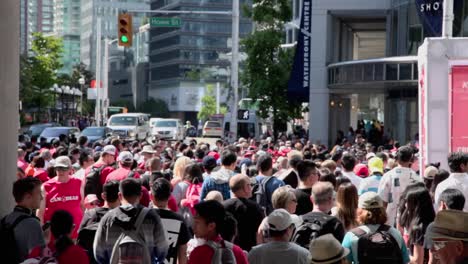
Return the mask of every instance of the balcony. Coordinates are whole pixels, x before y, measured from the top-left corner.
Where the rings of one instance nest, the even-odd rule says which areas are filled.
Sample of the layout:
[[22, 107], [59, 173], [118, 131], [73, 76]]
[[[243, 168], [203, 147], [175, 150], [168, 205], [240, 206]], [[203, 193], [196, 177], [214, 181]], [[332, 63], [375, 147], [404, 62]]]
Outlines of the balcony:
[[380, 88], [388, 88], [396, 86], [416, 86], [418, 79], [417, 56], [406, 56], [404, 57], [393, 57], [374, 59], [350, 61], [331, 64], [328, 67], [328, 87], [332, 89], [363, 88], [369, 88], [373, 87]]

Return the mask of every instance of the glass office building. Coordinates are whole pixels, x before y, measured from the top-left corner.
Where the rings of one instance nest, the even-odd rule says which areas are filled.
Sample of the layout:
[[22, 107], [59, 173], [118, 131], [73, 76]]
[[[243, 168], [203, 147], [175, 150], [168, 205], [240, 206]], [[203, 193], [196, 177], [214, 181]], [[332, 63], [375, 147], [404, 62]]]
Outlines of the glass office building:
[[[160, 98], [167, 102], [170, 110], [174, 115], [184, 120], [191, 120], [195, 125], [197, 112], [200, 108], [200, 101], [205, 92], [205, 86], [210, 83], [221, 82], [223, 87], [229, 86], [229, 72], [230, 64], [232, 17], [227, 15], [202, 15], [188, 14], [184, 15], [177, 15], [182, 21], [182, 26], [175, 28], [150, 28], [149, 57], [150, 82], [149, 97]], [[150, 5], [152, 10], [162, 9], [173, 10], [200, 11], [232, 11], [232, 0], [153, 0]], [[241, 18], [240, 27], [240, 38], [250, 33], [252, 29], [252, 24], [249, 19]], [[249, 1], [240, 1], [241, 5]], [[227, 93], [227, 87], [222, 92]]]

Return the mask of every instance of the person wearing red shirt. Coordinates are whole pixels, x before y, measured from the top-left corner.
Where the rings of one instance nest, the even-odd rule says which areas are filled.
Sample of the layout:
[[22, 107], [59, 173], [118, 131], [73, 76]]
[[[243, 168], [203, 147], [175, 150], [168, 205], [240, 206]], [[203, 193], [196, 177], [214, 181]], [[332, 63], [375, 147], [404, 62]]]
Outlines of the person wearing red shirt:
[[83, 217], [83, 199], [84, 195], [81, 186], [81, 180], [72, 177], [70, 172], [71, 170], [71, 160], [66, 156], [60, 156], [55, 161], [55, 168], [57, 176], [49, 180], [42, 185], [42, 193], [44, 198], [41, 202], [40, 208], [38, 212], [38, 216], [43, 224], [51, 220], [53, 214], [58, 210], [64, 210], [68, 212], [72, 215], [75, 226], [72, 234], [72, 238], [77, 238], [77, 231]]
[[[104, 166], [105, 167], [101, 170], [100, 177], [100, 184], [103, 185], [106, 181], [107, 177], [114, 169], [114, 168], [110, 166], [115, 162], [116, 150], [115, 146], [110, 145], [106, 145], [103, 149], [101, 153], [101, 156], [97, 162], [95, 163], [90, 167], [85, 170], [85, 174], [87, 177], [91, 171], [91, 169], [98, 169]], [[99, 195], [101, 194], [96, 194]]]
[[128, 178], [126, 177], [140, 178], [140, 174], [138, 172], [132, 171], [133, 161], [133, 156], [131, 152], [127, 151], [123, 151], [122, 153], [121, 151], [117, 159], [117, 160], [119, 164], [119, 168], [113, 171], [107, 175], [105, 182], [112, 181], [123, 181], [121, 180]]
[[140, 153], [143, 158], [143, 159], [139, 164], [138, 166], [139, 170], [144, 171], [145, 171], [146, 167], [145, 169], [146, 162], [152, 158], [153, 158], [156, 153], [156, 152], [151, 145], [145, 145]]
[[25, 160], [25, 158], [26, 152], [22, 149], [19, 148], [17, 151], [17, 167], [21, 168], [24, 172], [28, 166], [28, 164]]
[[[127, 178], [134, 178], [139, 179], [140, 177], [139, 173], [131, 169], [134, 160], [131, 152], [127, 151], [124, 151], [119, 153], [117, 160], [119, 163], [119, 168], [112, 172], [107, 176], [106, 182], [111, 181], [121, 181]], [[140, 203], [144, 206], [148, 206], [150, 202], [150, 198], [148, 190], [142, 185], [142, 195], [140, 199]]]
[[58, 264], [89, 264], [89, 258], [85, 251], [81, 246], [75, 245], [71, 237], [72, 232], [74, 232], [74, 219], [72, 215], [68, 212], [64, 210], [57, 210], [52, 216], [50, 224], [51, 231], [52, 235], [57, 239], [52, 242], [48, 246], [50, 250], [56, 257]]
[[35, 162], [34, 164], [35, 169], [34, 172], [33, 177], [37, 178], [43, 183], [49, 180], [49, 176], [45, 168], [45, 161], [42, 157], [38, 157]]
[[[193, 227], [193, 231], [196, 238], [222, 245], [228, 243], [219, 235], [226, 216], [225, 210], [222, 204], [214, 200], [210, 200], [199, 203], [195, 205], [196, 214], [194, 218]], [[210, 264], [215, 253], [214, 249], [206, 243], [196, 247], [195, 247], [189, 256], [188, 264]], [[233, 244], [232, 250], [237, 264], [248, 264], [247, 257], [239, 246]]]

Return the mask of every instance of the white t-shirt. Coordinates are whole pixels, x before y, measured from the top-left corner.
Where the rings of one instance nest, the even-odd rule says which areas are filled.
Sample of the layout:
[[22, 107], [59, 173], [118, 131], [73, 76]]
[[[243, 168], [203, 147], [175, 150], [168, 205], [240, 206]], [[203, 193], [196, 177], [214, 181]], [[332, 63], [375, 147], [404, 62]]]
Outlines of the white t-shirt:
[[[462, 192], [466, 200], [468, 200], [468, 174], [464, 173], [451, 173], [449, 177], [438, 185], [435, 192], [435, 209], [439, 208], [440, 198], [441, 193], [447, 189], [456, 189]], [[464, 208], [463, 210], [464, 212], [468, 212], [468, 202], [465, 202]]]
[[402, 167], [397, 167], [384, 174], [384, 175], [380, 181], [378, 192], [379, 195], [384, 202], [388, 203], [386, 212], [387, 212], [388, 219], [387, 224], [394, 226], [396, 218], [398, 206], [401, 194], [410, 184], [422, 181], [418, 174], [410, 168]]
[[341, 172], [343, 176], [347, 177], [356, 188], [357, 189], [359, 189], [362, 179], [353, 172], [347, 172], [343, 170], [342, 172]]

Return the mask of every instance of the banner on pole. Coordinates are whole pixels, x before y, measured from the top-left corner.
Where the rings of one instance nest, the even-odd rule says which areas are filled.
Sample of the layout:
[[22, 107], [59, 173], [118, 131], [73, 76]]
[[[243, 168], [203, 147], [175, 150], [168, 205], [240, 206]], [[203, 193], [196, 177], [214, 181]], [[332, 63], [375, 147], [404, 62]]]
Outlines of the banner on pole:
[[292, 70], [288, 84], [288, 99], [295, 102], [309, 102], [310, 72], [310, 49], [311, 33], [310, 35], [311, 27], [311, 18], [312, 4], [311, 0], [303, 0], [302, 13], [301, 18], [300, 29], [298, 33], [297, 43]]
[[[443, 13], [443, 0], [416, 0], [415, 3], [417, 12], [420, 18], [421, 23], [424, 29], [425, 37], [439, 37], [442, 35]], [[454, 0], [454, 9], [453, 9], [455, 13], [463, 8], [463, 0]], [[454, 26], [453, 30], [454, 34], [457, 30]]]

